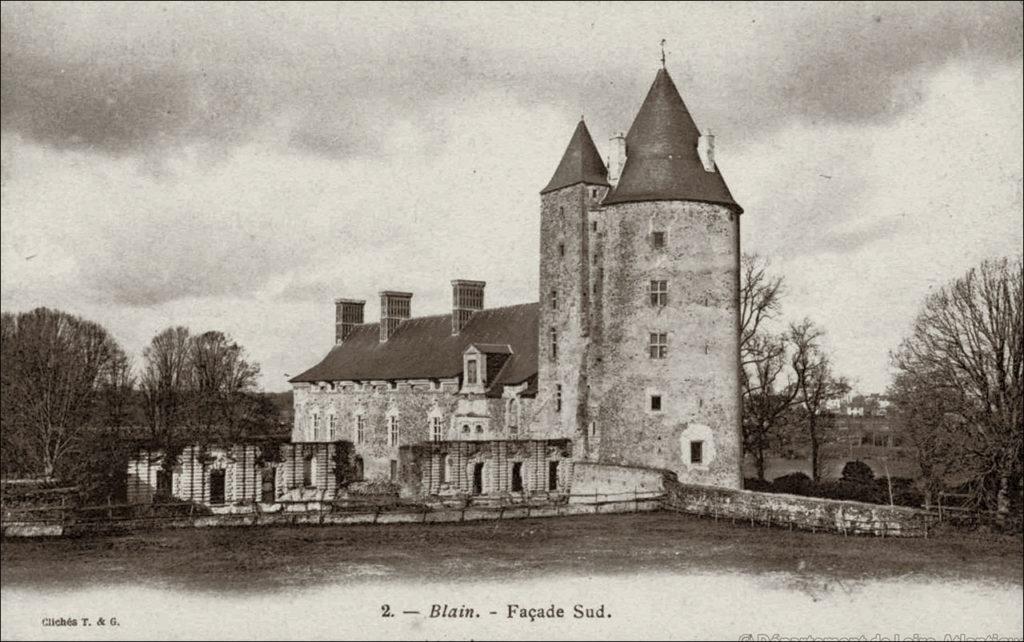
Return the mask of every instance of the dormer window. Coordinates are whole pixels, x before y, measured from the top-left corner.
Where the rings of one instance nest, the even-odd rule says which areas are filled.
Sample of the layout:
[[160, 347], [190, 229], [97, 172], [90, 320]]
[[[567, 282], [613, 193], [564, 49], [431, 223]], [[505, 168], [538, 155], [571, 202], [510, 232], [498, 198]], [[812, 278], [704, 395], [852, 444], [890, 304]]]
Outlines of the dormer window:
[[467, 384], [474, 385], [478, 383], [478, 363], [476, 359], [468, 359], [466, 363], [466, 378]]

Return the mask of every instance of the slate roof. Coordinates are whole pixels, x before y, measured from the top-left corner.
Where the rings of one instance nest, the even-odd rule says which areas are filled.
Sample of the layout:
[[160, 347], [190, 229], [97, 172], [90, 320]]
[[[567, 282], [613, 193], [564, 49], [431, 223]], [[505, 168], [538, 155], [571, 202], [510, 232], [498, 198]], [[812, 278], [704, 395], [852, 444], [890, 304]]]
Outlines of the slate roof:
[[461, 376], [463, 368], [462, 352], [470, 345], [512, 353], [490, 386], [512, 385], [535, 379], [537, 373], [538, 329], [538, 302], [482, 310], [474, 314], [458, 335], [452, 335], [451, 314], [413, 318], [403, 321], [387, 342], [379, 342], [379, 323], [357, 325], [343, 343], [332, 348], [320, 363], [291, 379], [292, 383], [321, 381], [435, 379]]
[[580, 183], [585, 183], [593, 185], [609, 186], [607, 178], [607, 169], [594, 143], [590, 133], [583, 120], [581, 119], [574, 132], [572, 137], [554, 174], [545, 188], [541, 190], [541, 194]]
[[713, 172], [706, 172], [696, 149], [700, 133], [668, 72], [660, 69], [626, 137], [626, 162], [615, 190], [604, 199], [603, 204], [659, 200], [687, 200], [722, 204], [742, 213], [742, 209], [734, 200], [718, 168]]

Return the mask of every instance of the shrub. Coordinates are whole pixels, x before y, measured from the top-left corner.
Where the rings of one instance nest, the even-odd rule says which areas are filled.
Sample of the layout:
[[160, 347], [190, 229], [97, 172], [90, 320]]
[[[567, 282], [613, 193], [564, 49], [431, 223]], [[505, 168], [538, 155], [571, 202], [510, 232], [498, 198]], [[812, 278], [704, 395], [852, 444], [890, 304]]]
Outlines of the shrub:
[[743, 486], [746, 490], [761, 492], [771, 492], [772, 488], [772, 483], [765, 480], [761, 480], [757, 478], [745, 478]]
[[874, 474], [871, 468], [864, 462], [858, 460], [847, 462], [842, 469], [841, 477], [842, 481], [864, 484], [870, 484], [874, 482]]
[[779, 477], [772, 481], [771, 488], [773, 492], [800, 495], [809, 495], [814, 494], [814, 485], [810, 477], [801, 472], [794, 472], [783, 476]]

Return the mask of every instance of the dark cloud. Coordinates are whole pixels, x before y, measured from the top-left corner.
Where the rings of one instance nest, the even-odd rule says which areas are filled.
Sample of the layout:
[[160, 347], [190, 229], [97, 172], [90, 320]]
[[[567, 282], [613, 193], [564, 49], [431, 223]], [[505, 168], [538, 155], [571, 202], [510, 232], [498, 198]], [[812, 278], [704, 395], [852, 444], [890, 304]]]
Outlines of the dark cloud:
[[[437, 137], [446, 133], [431, 130], [430, 112], [481, 91], [503, 91], [523, 102], [585, 113], [601, 134], [627, 128], [651, 78], [637, 73], [636, 58], [622, 58], [605, 40], [638, 36], [626, 31], [637, 17], [622, 6], [594, 16], [589, 27], [557, 24], [559, 16], [542, 14], [530, 22], [511, 9], [484, 26], [509, 37], [481, 40], [471, 27], [442, 26], [405, 6], [369, 11], [338, 7], [289, 11], [272, 5], [170, 6], [92, 9], [4, 4], [2, 128], [56, 148], [89, 148], [117, 155], [197, 141], [230, 144], [251, 138], [260, 127], [282, 128], [285, 145], [335, 158], [377, 153], [390, 122], [406, 118]], [[923, 73], [954, 59], [988, 65], [1021, 59], [1022, 27], [1020, 3], [896, 4], [844, 3], [805, 5], [757, 5], [713, 24], [714, 30], [696, 34], [697, 27], [678, 20], [678, 6], [647, 8], [645, 17], [673, 36], [673, 72], [700, 124], [728, 132], [727, 139], [745, 140], [765, 135], [790, 121], [855, 123], [890, 120], [918, 102]], [[561, 41], [544, 41], [551, 37], [579, 37], [578, 48]], [[532, 37], [531, 46], [514, 46], [516, 36]], [[508, 25], [489, 24], [505, 17]]]

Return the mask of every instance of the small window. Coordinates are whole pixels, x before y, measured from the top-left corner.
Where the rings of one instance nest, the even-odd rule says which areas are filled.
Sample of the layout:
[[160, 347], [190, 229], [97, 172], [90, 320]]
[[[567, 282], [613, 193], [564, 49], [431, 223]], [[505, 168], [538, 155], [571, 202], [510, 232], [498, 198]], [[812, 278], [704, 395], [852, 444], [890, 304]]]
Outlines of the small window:
[[597, 221], [592, 221], [591, 224], [591, 231], [596, 232], [598, 228], [598, 226]]
[[480, 423], [475, 425], [475, 430], [477, 434], [482, 434], [484, 431], [483, 427]]
[[649, 292], [650, 296], [650, 302], [651, 306], [662, 307], [667, 305], [667, 281], [663, 280], [651, 280]]
[[562, 408], [562, 384], [556, 384], [555, 397], [555, 408], [557, 412], [561, 412]]
[[392, 459], [390, 462], [390, 479], [393, 481], [397, 480], [398, 474], [398, 464], [397, 460]]
[[468, 384], [477, 384], [477, 377], [478, 373], [477, 368], [477, 359], [468, 359], [466, 363], [466, 375]]
[[558, 475], [559, 461], [549, 461], [548, 482], [548, 491], [554, 491], [558, 489]]
[[560, 257], [564, 257], [565, 255], [565, 247], [564, 243], [559, 243], [558, 248], [559, 253]]
[[663, 249], [666, 244], [666, 232], [662, 231], [654, 231], [652, 234], [652, 245], [654, 249]]
[[436, 442], [441, 441], [442, 439], [442, 433], [441, 418], [436, 416], [431, 418], [431, 439]]
[[337, 419], [335, 414], [330, 414], [328, 418], [328, 437], [329, 441], [336, 441]]
[[599, 258], [598, 254], [595, 252], [592, 256], [592, 262], [595, 266], [596, 265], [598, 264]]
[[701, 464], [703, 460], [703, 441], [690, 441], [690, 464]]
[[597, 433], [597, 426], [596, 422], [592, 421], [591, 421], [589, 425], [589, 432], [590, 436], [595, 437], [596, 437]]
[[564, 206], [560, 206], [562, 207], [559, 207], [559, 215], [560, 217], [564, 217], [565, 212], [564, 211]]
[[557, 309], [557, 290], [551, 290], [550, 295], [550, 305], [551, 309]]
[[550, 336], [550, 359], [557, 359], [558, 347], [557, 330], [552, 327], [549, 332]]
[[659, 394], [652, 394], [650, 397], [650, 410], [653, 412], [658, 412], [662, 411], [662, 396]]
[[462, 427], [462, 432], [465, 434], [469, 434], [471, 430], [469, 424], [463, 424]]
[[649, 346], [649, 357], [652, 359], [664, 359], [667, 355], [667, 333], [650, 333]]

